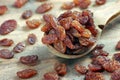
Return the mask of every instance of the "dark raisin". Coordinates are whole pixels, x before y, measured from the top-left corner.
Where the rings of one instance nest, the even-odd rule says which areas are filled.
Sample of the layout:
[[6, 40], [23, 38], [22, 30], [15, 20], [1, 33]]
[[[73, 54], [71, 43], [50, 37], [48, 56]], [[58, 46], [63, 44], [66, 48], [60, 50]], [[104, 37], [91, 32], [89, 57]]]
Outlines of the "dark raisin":
[[9, 59], [13, 58], [14, 55], [10, 50], [6, 49], [2, 49], [1, 51], [0, 49], [0, 57], [5, 59]]
[[90, 71], [95, 72], [100, 72], [104, 71], [103, 67], [100, 65], [99, 65], [95, 64], [97, 65], [91, 64], [88, 65]]
[[22, 15], [23, 20], [24, 19], [27, 19], [31, 17], [32, 15], [32, 11], [30, 10], [26, 10]]
[[36, 75], [37, 73], [37, 71], [33, 69], [24, 69], [26, 70], [19, 71], [18, 70], [17, 75], [19, 78], [26, 79], [30, 78]]
[[111, 74], [111, 80], [120, 80], [120, 69], [116, 70]]
[[113, 55], [113, 59], [114, 59], [120, 62], [120, 53], [116, 53]]
[[14, 43], [12, 39], [5, 38], [1, 40], [0, 41], [0, 45], [3, 46], [10, 46]]
[[32, 45], [35, 44], [35, 43], [37, 39], [36, 35], [34, 34], [29, 34], [27, 40], [28, 43]]
[[0, 33], [1, 35], [5, 35], [15, 30], [17, 25], [17, 22], [14, 20], [9, 20], [5, 21], [5, 22], [1, 24], [0, 29]]

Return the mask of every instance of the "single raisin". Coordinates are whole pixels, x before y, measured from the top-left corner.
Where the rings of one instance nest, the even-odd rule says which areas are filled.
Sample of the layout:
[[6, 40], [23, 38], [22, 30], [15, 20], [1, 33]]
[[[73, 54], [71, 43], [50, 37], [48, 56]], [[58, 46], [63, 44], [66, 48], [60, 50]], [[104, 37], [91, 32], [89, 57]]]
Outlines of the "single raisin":
[[15, 7], [20, 8], [28, 2], [28, 0], [16, 0], [14, 4]]
[[1, 40], [0, 41], [0, 45], [3, 46], [10, 46], [14, 43], [12, 39], [5, 38]]
[[7, 6], [3, 5], [1, 5], [0, 8], [0, 15], [2, 15], [6, 13], [8, 9]]
[[35, 43], [37, 39], [36, 35], [34, 34], [29, 34], [27, 40], [28, 43], [32, 45], [35, 44]]
[[95, 1], [97, 5], [102, 5], [106, 3], [106, 0], [97, 0]]
[[36, 19], [32, 19], [34, 20], [27, 20], [26, 23], [29, 28], [34, 29], [39, 27], [41, 23], [40, 20]]
[[57, 42], [58, 40], [57, 36], [54, 34], [48, 34], [50, 35], [46, 35], [42, 38], [42, 42], [45, 44], [51, 44]]
[[53, 4], [51, 3], [44, 3], [40, 5], [36, 10], [37, 13], [44, 13], [52, 9], [53, 8]]
[[32, 11], [30, 10], [25, 10], [27, 11], [23, 12], [22, 17], [23, 19], [27, 19], [31, 17], [32, 15]]
[[50, 24], [48, 23], [46, 23], [41, 29], [41, 31], [45, 32], [49, 32], [52, 28]]
[[24, 69], [26, 70], [19, 71], [18, 70], [17, 75], [19, 78], [26, 79], [30, 78], [36, 75], [37, 73], [37, 71], [33, 69]]
[[0, 29], [0, 33], [1, 35], [5, 35], [15, 30], [17, 25], [17, 22], [16, 21], [12, 19], [13, 20], [8, 20], [1, 24]]
[[66, 75], [67, 71], [67, 67], [66, 64], [62, 63], [58, 63], [60, 64], [56, 64], [55, 67], [55, 71], [56, 71], [58, 75], [62, 76]]
[[98, 72], [93, 72], [89, 71], [85, 76], [85, 80], [105, 80], [103, 74]]
[[35, 66], [38, 60], [38, 56], [36, 55], [27, 55], [29, 56], [24, 56], [20, 57], [20, 62], [27, 65], [32, 65], [33, 66], [34, 64]]
[[111, 74], [111, 80], [120, 80], [120, 69], [116, 70]]
[[9, 59], [13, 58], [14, 55], [10, 50], [6, 49], [2, 49], [1, 51], [0, 49], [0, 57], [5, 59]]
[[75, 69], [78, 73], [82, 74], [86, 74], [88, 70], [87, 69], [86, 67], [78, 64], [75, 65]]
[[81, 34], [82, 37], [89, 38], [91, 37], [91, 32], [87, 29], [85, 29]]
[[48, 72], [44, 74], [44, 80], [60, 80], [60, 78], [56, 72]]
[[104, 71], [103, 67], [100, 65], [99, 65], [95, 64], [97, 65], [91, 64], [88, 65], [90, 71], [95, 72], [100, 72]]
[[77, 38], [81, 37], [81, 35], [75, 28], [71, 28], [70, 31], [70, 33], [75, 37], [79, 37]]
[[64, 4], [60, 7], [65, 10], [69, 10], [73, 8], [74, 6], [75, 8], [75, 4], [72, 2], [65, 2], [67, 3], [62, 3]]
[[117, 53], [113, 55], [113, 59], [114, 59], [120, 62], [120, 53]]
[[97, 44], [94, 50], [99, 49], [103, 49], [105, 45], [103, 44]]
[[17, 44], [16, 45], [13, 49], [14, 52], [18, 53], [23, 52], [26, 45], [24, 44], [26, 43], [20, 42]]
[[119, 40], [116, 46], [116, 50], [120, 50], [120, 42]]

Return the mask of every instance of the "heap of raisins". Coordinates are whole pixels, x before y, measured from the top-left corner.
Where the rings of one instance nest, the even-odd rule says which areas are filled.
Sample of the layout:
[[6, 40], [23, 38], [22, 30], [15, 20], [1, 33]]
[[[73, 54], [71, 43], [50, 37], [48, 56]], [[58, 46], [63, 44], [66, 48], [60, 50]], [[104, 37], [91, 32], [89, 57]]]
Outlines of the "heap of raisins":
[[83, 12], [73, 11], [74, 12], [70, 11], [65, 12], [62, 14], [57, 18], [50, 14], [45, 14], [43, 17], [44, 21], [46, 22], [44, 26], [43, 26], [41, 30], [45, 33], [45, 34], [42, 39], [42, 42], [45, 44], [50, 45], [56, 49], [58, 51], [62, 53], [68, 54], [71, 55], [77, 55], [81, 53], [86, 51], [87, 50], [92, 46], [93, 46], [96, 41], [96, 37], [98, 33], [97, 29], [95, 28], [93, 18], [93, 14], [92, 12], [88, 10], [84, 10]]

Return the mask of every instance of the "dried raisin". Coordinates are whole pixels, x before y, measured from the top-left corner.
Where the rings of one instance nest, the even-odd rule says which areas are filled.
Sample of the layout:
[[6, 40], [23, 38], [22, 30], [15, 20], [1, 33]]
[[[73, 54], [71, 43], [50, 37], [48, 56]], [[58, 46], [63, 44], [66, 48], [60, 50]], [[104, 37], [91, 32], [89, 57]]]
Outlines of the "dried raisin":
[[32, 15], [32, 11], [30, 10], [26, 10], [22, 15], [23, 20], [24, 19], [27, 19], [31, 17]]
[[28, 43], [32, 45], [35, 44], [35, 43], [37, 39], [36, 35], [34, 34], [29, 34], [27, 40]]
[[120, 42], [119, 40], [116, 46], [116, 50], [120, 50]]
[[3, 5], [1, 6], [0, 7], [0, 15], [1, 15], [5, 14], [8, 9], [7, 6]]
[[116, 70], [111, 74], [111, 80], [120, 80], [120, 69]]
[[61, 7], [62, 9], [69, 10], [73, 8], [74, 6], [75, 8], [75, 4], [72, 2], [65, 2], [67, 3], [63, 3], [63, 5]]
[[75, 65], [75, 69], [78, 73], [82, 74], [86, 74], [88, 70], [87, 69], [86, 67], [78, 64]]
[[106, 3], [106, 0], [97, 0], [95, 1], [97, 5], [102, 5]]
[[0, 41], [0, 45], [3, 46], [10, 46], [14, 43], [12, 39], [5, 38], [1, 40]]
[[18, 53], [23, 52], [26, 45], [24, 44], [26, 43], [20, 42], [17, 44], [16, 45], [13, 49], [14, 52]]
[[14, 4], [15, 7], [20, 8], [28, 2], [28, 0], [16, 0]]
[[44, 74], [44, 80], [60, 80], [60, 78], [56, 72], [48, 72]]

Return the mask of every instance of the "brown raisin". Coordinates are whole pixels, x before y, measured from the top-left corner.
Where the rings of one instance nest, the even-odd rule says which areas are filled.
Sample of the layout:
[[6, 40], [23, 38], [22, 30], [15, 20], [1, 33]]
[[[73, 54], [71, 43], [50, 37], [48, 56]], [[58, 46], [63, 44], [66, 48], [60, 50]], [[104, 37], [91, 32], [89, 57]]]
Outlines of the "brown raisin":
[[26, 23], [29, 28], [34, 29], [39, 27], [41, 23], [40, 20], [36, 19], [32, 19], [34, 20], [27, 20]]
[[75, 69], [78, 73], [82, 74], [86, 74], [88, 70], [87, 69], [86, 67], [78, 64], [75, 65]]
[[33, 69], [24, 69], [26, 70], [19, 71], [18, 70], [17, 75], [19, 78], [26, 79], [30, 78], [36, 75], [37, 73], [37, 71]]
[[15, 20], [11, 19], [12, 20], [8, 20], [1, 24], [0, 29], [0, 33], [1, 35], [5, 35], [15, 30], [17, 25], [17, 22]]
[[105, 80], [103, 74], [98, 72], [93, 72], [89, 71], [85, 76], [85, 80]]
[[27, 55], [29, 56], [24, 56], [20, 57], [20, 62], [27, 65], [32, 65], [33, 66], [34, 64], [35, 66], [38, 60], [38, 56], [36, 55]]
[[120, 42], [119, 40], [116, 46], [116, 50], [120, 50]]
[[15, 47], [13, 49], [14, 52], [19, 53], [24, 51], [26, 45], [24, 44], [26, 43], [20, 42], [18, 43], [17, 43]]
[[55, 49], [60, 52], [63, 53], [65, 53], [66, 49], [66, 45], [61, 41], [59, 41], [53, 44]]
[[55, 71], [56, 71], [58, 75], [63, 76], [65, 76], [67, 72], [67, 68], [66, 64], [62, 63], [58, 63], [60, 64], [56, 64], [55, 67]]
[[72, 2], [64, 2], [66, 3], [62, 3], [64, 4], [60, 7], [65, 10], [69, 10], [73, 8], [74, 6], [75, 8], [75, 4]]
[[104, 70], [102, 66], [100, 65], [99, 65], [95, 64], [97, 65], [91, 64], [88, 65], [90, 71], [95, 72], [102, 72]]
[[1, 40], [0, 41], [0, 45], [3, 46], [10, 46], [14, 43], [12, 39], [5, 38]]
[[120, 80], [120, 69], [116, 70], [111, 74], [111, 80]]
[[77, 38], [81, 37], [81, 35], [75, 28], [71, 28], [70, 31], [70, 33], [75, 37], [79, 37]]
[[41, 29], [41, 31], [45, 32], [49, 32], [52, 28], [50, 24], [48, 23], [46, 23]]
[[56, 35], [54, 34], [48, 34], [50, 35], [46, 35], [42, 38], [42, 42], [45, 44], [51, 44], [57, 42], [58, 39]]
[[44, 3], [40, 5], [36, 10], [37, 13], [44, 13], [52, 9], [53, 8], [53, 4], [51, 3]]
[[82, 37], [89, 38], [91, 37], [91, 32], [87, 29], [85, 29], [81, 34]]
[[8, 9], [7, 6], [3, 5], [1, 5], [0, 8], [0, 15], [2, 15], [6, 13]]
[[116, 53], [113, 55], [113, 59], [119, 61], [120, 63], [120, 53]]
[[23, 12], [22, 17], [23, 19], [27, 19], [31, 17], [32, 15], [32, 11], [30, 10], [25, 10], [27, 11]]
[[41, 2], [46, 1], [48, 0], [35, 0]]
[[97, 44], [94, 50], [99, 49], [103, 49], [105, 45], [103, 44]]
[[28, 43], [32, 45], [35, 44], [35, 43], [37, 39], [36, 35], [32, 33], [33, 34], [29, 34], [27, 40]]
[[98, 30], [93, 27], [94, 26], [90, 26], [85, 28], [89, 29], [93, 36], [96, 37], [98, 33]]
[[2, 49], [1, 51], [0, 49], [0, 57], [5, 59], [9, 59], [13, 58], [14, 55], [10, 50], [6, 49]]
[[97, 0], [95, 1], [97, 5], [102, 5], [106, 3], [106, 0]]
[[20, 8], [28, 2], [28, 0], [16, 0], [14, 4], [15, 7]]
[[44, 74], [44, 80], [60, 80], [60, 78], [56, 72], [48, 72]]

